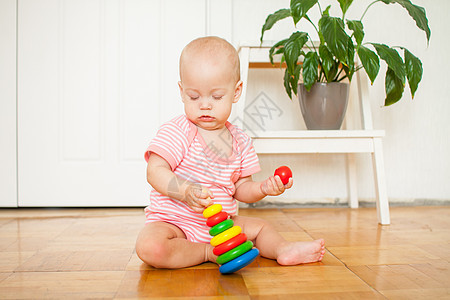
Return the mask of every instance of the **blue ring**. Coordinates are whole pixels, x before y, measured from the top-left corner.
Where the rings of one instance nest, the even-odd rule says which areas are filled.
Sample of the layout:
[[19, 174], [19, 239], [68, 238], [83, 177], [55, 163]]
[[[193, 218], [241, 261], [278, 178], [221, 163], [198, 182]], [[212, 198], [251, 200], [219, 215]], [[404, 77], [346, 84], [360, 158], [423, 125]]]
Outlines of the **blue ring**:
[[253, 248], [253, 249], [230, 261], [222, 265], [219, 269], [219, 271], [223, 274], [228, 274], [233, 273], [250, 264], [259, 254], [259, 250], [255, 248]]

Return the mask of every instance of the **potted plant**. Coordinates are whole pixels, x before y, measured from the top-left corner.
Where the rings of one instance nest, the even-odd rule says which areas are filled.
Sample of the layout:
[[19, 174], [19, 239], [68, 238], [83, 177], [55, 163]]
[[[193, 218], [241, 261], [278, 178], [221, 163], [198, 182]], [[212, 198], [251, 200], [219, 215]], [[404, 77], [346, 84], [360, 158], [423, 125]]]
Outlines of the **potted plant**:
[[[287, 18], [292, 18], [295, 29], [301, 19], [305, 19], [313, 26], [320, 40], [314, 43], [308, 33], [300, 30], [294, 32], [290, 36], [275, 43], [269, 52], [270, 61], [273, 65], [274, 55], [281, 54], [281, 62], [286, 62], [286, 70], [284, 76], [284, 86], [287, 94], [292, 100], [292, 92], [297, 95], [298, 88], [303, 115], [309, 129], [338, 129], [334, 120], [332, 126], [325, 124], [325, 128], [314, 128], [320, 125], [310, 123], [305, 114], [305, 109], [312, 108], [313, 114], [323, 109], [324, 101], [318, 106], [302, 103], [302, 96], [321, 93], [322, 86], [335, 86], [331, 94], [341, 94], [348, 97], [348, 88], [337, 88], [344, 79], [351, 81], [355, 72], [364, 69], [372, 84], [377, 76], [380, 68], [380, 58], [387, 63], [387, 70], [385, 80], [385, 89], [386, 93], [385, 106], [392, 105], [401, 99], [407, 79], [411, 94], [413, 98], [422, 77], [422, 64], [420, 60], [405, 48], [400, 46], [390, 47], [384, 44], [364, 41], [364, 31], [363, 20], [369, 8], [376, 3], [389, 4], [398, 4], [405, 8], [416, 23], [417, 27], [424, 31], [428, 42], [431, 34], [424, 8], [412, 4], [410, 0], [377, 0], [370, 3], [362, 14], [361, 18], [356, 20], [345, 19], [346, 13], [354, 0], [338, 0], [342, 14], [339, 18], [330, 15], [330, 5], [322, 10], [319, 0], [291, 0], [289, 8], [281, 9], [268, 16], [263, 26], [260, 39], [262, 44], [265, 31], [270, 30], [278, 21]], [[320, 12], [320, 19], [315, 23], [309, 18], [308, 13], [316, 5]], [[337, 108], [345, 114], [346, 100], [341, 108]], [[357, 54], [360, 64], [354, 65]], [[403, 53], [403, 59], [399, 54], [398, 50]], [[313, 119], [322, 118], [312, 116]], [[299, 84], [301, 77], [303, 82]], [[344, 119], [342, 115], [340, 122]], [[332, 115], [336, 113], [327, 113]]]

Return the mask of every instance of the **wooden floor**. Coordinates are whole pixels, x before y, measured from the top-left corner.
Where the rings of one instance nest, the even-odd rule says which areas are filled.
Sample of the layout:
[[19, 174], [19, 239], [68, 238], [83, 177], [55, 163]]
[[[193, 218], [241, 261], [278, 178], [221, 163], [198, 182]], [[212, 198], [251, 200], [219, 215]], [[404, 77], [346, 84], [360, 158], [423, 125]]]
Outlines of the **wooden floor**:
[[450, 207], [391, 207], [392, 224], [388, 226], [377, 226], [375, 209], [369, 208], [352, 209], [342, 208], [298, 209], [241, 209], [240, 215], [257, 216], [271, 221], [287, 240], [310, 240], [321, 237], [325, 239], [327, 252], [322, 262], [283, 268], [273, 261], [260, 258], [244, 269], [232, 275], [220, 275], [216, 264], [206, 263], [192, 268], [177, 270], [157, 270], [146, 266], [139, 260], [134, 251], [135, 239], [144, 222], [142, 209], [70, 209], [60, 210], [38, 209], [0, 210], [0, 299], [79, 298], [115, 298], [230, 299], [450, 299]]

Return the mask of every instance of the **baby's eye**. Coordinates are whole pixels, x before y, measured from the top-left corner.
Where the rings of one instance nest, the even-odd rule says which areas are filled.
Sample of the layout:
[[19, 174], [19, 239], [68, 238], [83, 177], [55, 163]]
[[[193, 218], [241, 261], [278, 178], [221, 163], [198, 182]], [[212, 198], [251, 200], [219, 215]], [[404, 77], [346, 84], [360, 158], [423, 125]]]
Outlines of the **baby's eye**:
[[198, 100], [199, 98], [199, 96], [190, 96], [188, 97], [192, 100]]
[[218, 95], [213, 95], [213, 99], [217, 100], [221, 100], [223, 97], [224, 96]]

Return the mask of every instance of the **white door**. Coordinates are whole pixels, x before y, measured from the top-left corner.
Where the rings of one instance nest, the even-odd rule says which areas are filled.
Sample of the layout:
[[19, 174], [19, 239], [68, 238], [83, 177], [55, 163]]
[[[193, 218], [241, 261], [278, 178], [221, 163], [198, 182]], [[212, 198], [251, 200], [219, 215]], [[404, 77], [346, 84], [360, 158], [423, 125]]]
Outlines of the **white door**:
[[0, 3], [0, 207], [13, 207], [17, 206], [17, 186], [16, 181], [17, 177], [16, 162], [16, 0], [2, 0]]
[[149, 141], [162, 121], [182, 112], [177, 85], [178, 56], [184, 44], [195, 36], [205, 35], [205, 1], [97, 0], [23, 0], [18, 2], [18, 135], [19, 206], [142, 206], [147, 204], [149, 187], [145, 177], [146, 166], [143, 155]]

